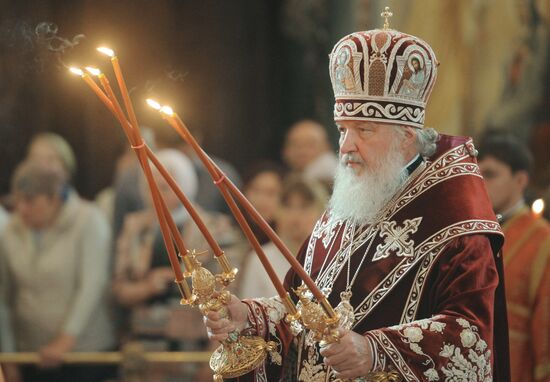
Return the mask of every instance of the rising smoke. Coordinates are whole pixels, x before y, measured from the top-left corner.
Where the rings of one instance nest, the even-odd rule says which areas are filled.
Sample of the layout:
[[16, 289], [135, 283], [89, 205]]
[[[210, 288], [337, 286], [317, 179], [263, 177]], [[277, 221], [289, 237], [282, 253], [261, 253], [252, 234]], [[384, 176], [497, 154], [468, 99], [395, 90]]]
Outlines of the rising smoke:
[[11, 68], [11, 73], [15, 74], [24, 74], [30, 72], [39, 72], [43, 71], [51, 64], [64, 67], [62, 56], [68, 51], [79, 45], [85, 37], [83, 34], [78, 34], [71, 38], [66, 38], [58, 35], [59, 27], [54, 23], [46, 21], [33, 25], [25, 21], [4, 20], [0, 26], [0, 48], [8, 59], [17, 64], [17, 69], [14, 73], [15, 68]]

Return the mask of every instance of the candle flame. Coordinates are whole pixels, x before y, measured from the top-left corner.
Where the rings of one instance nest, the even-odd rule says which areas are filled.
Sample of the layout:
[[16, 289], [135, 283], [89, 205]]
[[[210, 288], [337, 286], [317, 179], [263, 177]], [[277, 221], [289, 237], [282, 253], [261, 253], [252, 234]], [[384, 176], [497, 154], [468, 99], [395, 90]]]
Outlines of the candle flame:
[[113, 50], [109, 48], [105, 47], [98, 47], [97, 50], [98, 51], [112, 58], [113, 56], [114, 58], [115, 54]]
[[72, 67], [68, 69], [72, 72], [72, 73], [80, 76], [84, 75], [84, 73], [81, 69], [74, 67]]
[[543, 210], [544, 212], [545, 205], [544, 200], [540, 198], [534, 201], [531, 206], [532, 212], [538, 215], [542, 214]]
[[165, 105], [166, 106], [162, 106], [161, 110], [160, 108], [160, 112], [161, 112], [169, 116], [173, 116], [174, 114], [174, 113], [173, 109], [169, 106]]
[[158, 102], [150, 98], [146, 100], [147, 104], [151, 107], [158, 111], [160, 111], [162, 107], [161, 106]]
[[99, 76], [101, 73], [101, 72], [98, 68], [87, 66], [86, 69], [88, 72], [95, 76]]

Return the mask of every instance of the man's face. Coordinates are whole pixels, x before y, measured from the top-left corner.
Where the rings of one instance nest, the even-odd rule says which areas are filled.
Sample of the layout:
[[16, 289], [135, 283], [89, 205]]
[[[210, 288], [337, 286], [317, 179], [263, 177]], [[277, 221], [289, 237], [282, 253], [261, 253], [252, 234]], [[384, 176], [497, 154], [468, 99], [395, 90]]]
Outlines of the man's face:
[[295, 171], [302, 171], [327, 149], [326, 137], [321, 127], [308, 122], [304, 122], [292, 128], [287, 137], [283, 151], [283, 157], [291, 169]]
[[510, 167], [506, 164], [490, 156], [485, 156], [479, 163], [480, 170], [485, 182], [486, 187], [494, 209], [495, 213], [503, 213], [517, 203], [523, 195], [523, 188], [522, 183], [519, 178], [521, 177], [521, 172], [513, 173]]
[[357, 121], [346, 121], [337, 123], [340, 133], [340, 162], [336, 171], [333, 191], [329, 204], [332, 216], [338, 219], [349, 219], [353, 222], [359, 224], [370, 223], [406, 180], [408, 175], [405, 169], [406, 164], [418, 152], [414, 144], [416, 135], [412, 128], [397, 127], [387, 124]]
[[379, 159], [385, 157], [392, 144], [393, 139], [395, 139], [395, 133], [390, 125], [380, 123], [364, 121], [338, 121], [337, 126], [340, 133], [339, 143], [340, 151], [340, 159], [344, 165], [354, 170], [355, 174], [359, 176], [364, 174], [366, 169], [373, 171], [378, 170]]
[[420, 68], [420, 64], [419, 64], [418, 60], [412, 60], [412, 64], [415, 71], [416, 72], [418, 72]]

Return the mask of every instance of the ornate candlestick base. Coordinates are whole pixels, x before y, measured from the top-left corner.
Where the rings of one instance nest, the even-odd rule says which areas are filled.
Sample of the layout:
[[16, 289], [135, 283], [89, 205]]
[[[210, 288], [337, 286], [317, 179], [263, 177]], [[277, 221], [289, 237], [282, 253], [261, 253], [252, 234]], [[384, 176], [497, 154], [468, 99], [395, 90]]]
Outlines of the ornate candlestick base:
[[214, 381], [221, 381], [225, 378], [234, 378], [250, 372], [259, 367], [269, 353], [272, 355], [276, 354], [277, 344], [271, 341], [267, 342], [262, 338], [255, 336], [241, 336], [233, 331], [228, 339], [223, 342], [213, 353], [210, 360], [210, 367], [214, 372]]
[[[210, 359], [210, 366], [214, 373], [214, 381], [221, 381], [225, 378], [234, 378], [245, 374], [259, 367], [269, 353], [272, 357], [276, 362], [280, 357], [277, 351], [277, 344], [273, 342], [266, 342], [262, 337], [241, 335], [236, 330], [215, 350]], [[223, 274], [214, 276], [210, 271], [201, 266], [194, 253], [190, 253], [188, 257], [192, 267], [190, 274], [192, 280], [193, 298], [193, 304], [198, 306], [204, 316], [211, 311], [218, 312], [222, 317], [231, 318], [227, 307], [232, 295], [224, 289], [234, 276], [237, 271], [222, 263]]]
[[353, 380], [356, 382], [402, 382], [402, 378], [397, 371], [392, 371], [388, 372], [372, 372], [368, 374], [363, 378]]

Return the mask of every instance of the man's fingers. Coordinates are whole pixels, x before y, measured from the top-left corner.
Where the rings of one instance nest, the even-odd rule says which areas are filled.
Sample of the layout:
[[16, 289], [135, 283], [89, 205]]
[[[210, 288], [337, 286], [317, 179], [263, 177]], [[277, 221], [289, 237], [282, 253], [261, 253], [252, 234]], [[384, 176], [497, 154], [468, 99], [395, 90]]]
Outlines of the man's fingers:
[[345, 369], [347, 365], [352, 363], [353, 362], [349, 357], [349, 355], [343, 352], [340, 352], [327, 357], [324, 357], [324, 364], [332, 366], [338, 369], [338, 370]]
[[348, 329], [340, 328], [337, 330], [338, 336], [340, 339], [349, 333], [351, 331]]
[[344, 349], [345, 342], [346, 338], [344, 338], [349, 332], [350, 334], [350, 330], [341, 328], [339, 328], [338, 331], [338, 335], [339, 341], [334, 343], [332, 343], [320, 349], [320, 354], [325, 357], [330, 356], [343, 351]]
[[227, 333], [221, 334], [212, 334], [208, 333], [208, 336], [210, 340], [215, 341], [222, 342], [229, 337]]
[[226, 327], [232, 324], [231, 323], [228, 319], [213, 320], [208, 318], [207, 317], [204, 321], [205, 325], [209, 328], [214, 329], [218, 329]]
[[335, 372], [334, 374], [336, 378], [343, 379], [343, 380], [357, 378], [362, 376], [361, 373], [361, 369], [357, 368], [352, 368], [354, 369], [347, 369], [340, 372]]
[[330, 357], [336, 354], [342, 353], [344, 349], [341, 345], [340, 343], [332, 343], [320, 349], [320, 354], [324, 357]]
[[210, 333], [215, 334], [226, 334], [230, 332], [235, 330], [235, 326], [233, 325], [229, 325], [218, 328], [210, 328], [208, 329]]
[[220, 312], [212, 311], [208, 311], [208, 312], [204, 317], [206, 318], [214, 321], [222, 319], [222, 318], [219, 313]]

